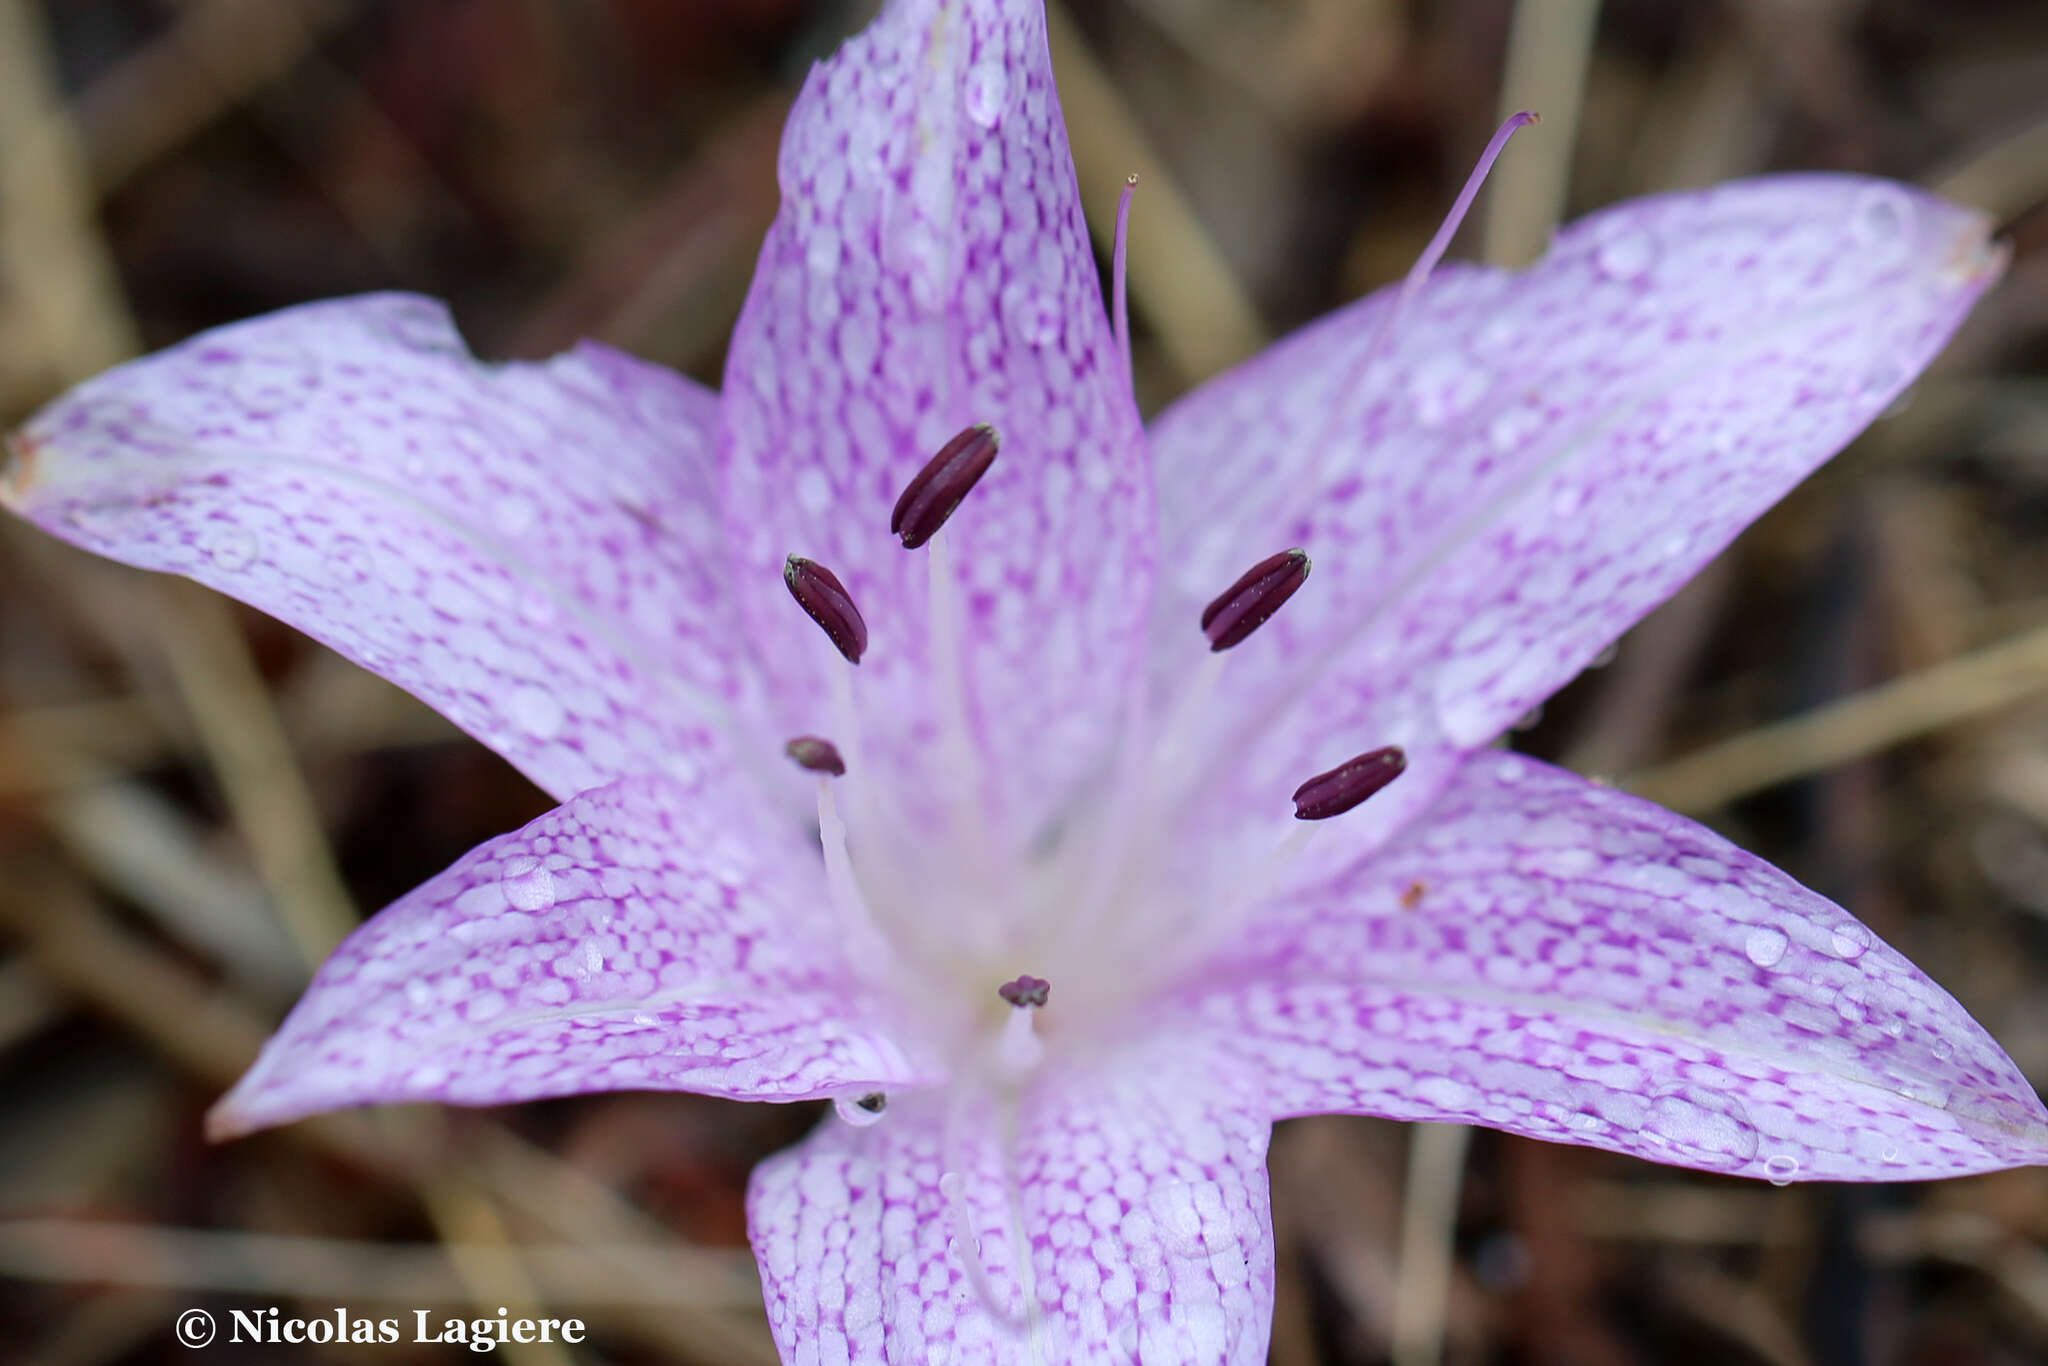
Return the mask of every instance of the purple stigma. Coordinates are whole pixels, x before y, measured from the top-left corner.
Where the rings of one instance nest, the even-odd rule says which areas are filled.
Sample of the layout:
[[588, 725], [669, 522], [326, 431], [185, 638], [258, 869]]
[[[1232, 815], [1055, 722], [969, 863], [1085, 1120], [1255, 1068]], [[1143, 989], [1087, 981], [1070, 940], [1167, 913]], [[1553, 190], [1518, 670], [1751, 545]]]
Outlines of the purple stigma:
[[1004, 1002], [1014, 1007], [1045, 1007], [1049, 997], [1050, 985], [1048, 981], [1025, 974], [999, 987], [998, 994]]
[[1347, 812], [1387, 786], [1406, 769], [1405, 753], [1398, 747], [1389, 746], [1365, 752], [1302, 784], [1293, 795], [1296, 806], [1295, 817], [1302, 820], [1323, 820]]
[[844, 775], [846, 768], [842, 755], [835, 745], [821, 737], [805, 735], [793, 738], [785, 744], [785, 754], [804, 769], [836, 777]]
[[785, 583], [798, 604], [823, 630], [831, 642], [850, 663], [858, 664], [868, 644], [868, 630], [865, 622], [843, 584], [832, 571], [813, 561], [791, 554], [785, 565]]
[[1305, 551], [1297, 548], [1277, 553], [1256, 564], [1206, 607], [1199, 622], [1211, 643], [1212, 652], [1224, 651], [1242, 642], [1271, 617], [1301, 587], [1310, 572], [1311, 562]]
[[981, 423], [966, 428], [953, 438], [906, 484], [891, 514], [890, 531], [899, 535], [906, 550], [924, 545], [941, 528], [992, 463], [1000, 446], [1000, 435], [991, 424]]

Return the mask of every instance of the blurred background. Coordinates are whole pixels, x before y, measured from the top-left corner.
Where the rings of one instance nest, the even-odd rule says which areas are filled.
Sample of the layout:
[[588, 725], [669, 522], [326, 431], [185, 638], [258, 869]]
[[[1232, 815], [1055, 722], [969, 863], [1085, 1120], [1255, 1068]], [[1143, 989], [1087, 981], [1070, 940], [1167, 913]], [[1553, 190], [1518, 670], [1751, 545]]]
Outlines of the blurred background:
[[[1622, 197], [1776, 168], [1840, 168], [1899, 176], [1981, 205], [2009, 226], [2015, 266], [1905, 403], [1515, 735], [1515, 744], [1686, 809], [1850, 907], [1957, 995], [2037, 1080], [2048, 1080], [2048, 220], [2048, 7], [2031, 0], [1073, 0], [1054, 11], [1055, 55], [1091, 220], [1106, 229], [1124, 175], [1142, 173], [1131, 264], [1139, 389], [1152, 408], [1280, 333], [1407, 269], [1504, 108], [1537, 107], [1546, 123], [1517, 140], [1453, 254], [1527, 262], [1557, 220]], [[583, 1347], [502, 1349], [520, 1365], [772, 1362], [742, 1216], [749, 1165], [804, 1132], [815, 1111], [660, 1095], [592, 1097], [498, 1111], [347, 1115], [210, 1148], [199, 1120], [291, 1001], [323, 943], [472, 846], [541, 812], [542, 794], [420, 706], [284, 628], [191, 587], [117, 569], [0, 520], [0, 1360], [83, 1366], [180, 1360], [172, 1323], [181, 1309], [576, 1314], [594, 1326]], [[218, 323], [315, 297], [393, 286], [445, 296], [481, 355], [536, 357], [594, 335], [713, 382], [775, 199], [775, 140], [801, 75], [872, 7], [806, 0], [0, 0], [0, 426], [96, 369]], [[1457, 1363], [2016, 1363], [2048, 1359], [2048, 1171], [1928, 1185], [1770, 1188], [1484, 1133], [1329, 1118], [1283, 1125], [1272, 1150], [1281, 1279], [1272, 1360], [1279, 1366]], [[449, 1360], [461, 1347], [213, 1347], [226, 1359]]]

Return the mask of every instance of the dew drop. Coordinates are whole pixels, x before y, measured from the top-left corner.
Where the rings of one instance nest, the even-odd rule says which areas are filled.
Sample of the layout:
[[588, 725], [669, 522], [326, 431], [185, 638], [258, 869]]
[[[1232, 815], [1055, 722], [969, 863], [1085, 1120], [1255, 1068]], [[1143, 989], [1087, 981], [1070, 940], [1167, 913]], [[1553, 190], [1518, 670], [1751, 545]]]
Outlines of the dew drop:
[[1879, 361], [1863, 372], [1857, 379], [1857, 389], [1860, 394], [1871, 397], [1887, 394], [1900, 387], [1907, 379], [1906, 373], [1898, 366], [1888, 361]]
[[1772, 1184], [1783, 1187], [1790, 1184], [1800, 1167], [1799, 1159], [1788, 1154], [1775, 1154], [1765, 1161], [1765, 1171]]
[[258, 544], [254, 535], [244, 528], [227, 523], [210, 523], [199, 533], [198, 546], [216, 566], [230, 573], [247, 568], [258, 556]]
[[1678, 531], [1667, 537], [1660, 547], [1660, 555], [1666, 559], [1676, 559], [1688, 553], [1693, 548], [1694, 538], [1690, 531]]
[[1552, 515], [1561, 519], [1568, 518], [1579, 512], [1586, 502], [1587, 490], [1582, 483], [1570, 482], [1559, 486], [1552, 494], [1550, 504]]
[[1527, 334], [1527, 323], [1524, 317], [1512, 309], [1506, 309], [1496, 313], [1473, 334], [1472, 348], [1481, 355], [1500, 356], [1515, 350], [1523, 343]]
[[1844, 959], [1854, 959], [1860, 957], [1868, 948], [1871, 942], [1870, 932], [1860, 924], [1853, 921], [1846, 921], [1834, 928], [1829, 945], [1837, 957]]
[[386, 319], [384, 329], [387, 335], [404, 347], [423, 352], [461, 353], [462, 348], [458, 338], [451, 335], [451, 325], [439, 305], [425, 303], [409, 304], [393, 309]]
[[805, 250], [805, 264], [813, 274], [822, 277], [829, 277], [836, 272], [841, 262], [842, 250], [840, 237], [835, 231], [827, 227], [819, 227], [812, 232]]
[[1862, 996], [1852, 987], [1837, 993], [1834, 1004], [1837, 1015], [1847, 1024], [1860, 1024], [1866, 1020], [1866, 1009]]
[[1147, 1202], [1162, 1245], [1171, 1253], [1186, 1258], [1206, 1257], [1208, 1250], [1203, 1239], [1203, 1220], [1192, 1188], [1188, 1183], [1175, 1181], [1163, 1184], [1149, 1194]]
[[1895, 1039], [1903, 1036], [1905, 1025], [1904, 1019], [1900, 1017], [1895, 1017], [1886, 1024], [1886, 1033]]
[[553, 622], [556, 618], [559, 610], [552, 595], [542, 588], [535, 588], [520, 595], [517, 604], [517, 609], [522, 619], [531, 624], [543, 625]]
[[1702, 1086], [1684, 1085], [1663, 1091], [1652, 1098], [1643, 1135], [1687, 1163], [1715, 1170], [1737, 1170], [1755, 1158], [1759, 1137], [1741, 1102], [1732, 1096]]
[[1900, 1150], [1896, 1143], [1886, 1143], [1881, 1152], [1881, 1159], [1888, 1164], [1896, 1164], [1900, 1162]]
[[361, 584], [372, 578], [373, 560], [367, 546], [359, 539], [352, 537], [341, 537], [330, 547], [324, 559], [325, 572], [332, 581], [342, 584]]
[[563, 707], [552, 693], [540, 687], [528, 684], [516, 688], [505, 698], [504, 711], [511, 723], [531, 739], [542, 742], [552, 741], [560, 732], [565, 719]]
[[[884, 1093], [877, 1091], [854, 1096], [835, 1096], [833, 1103], [836, 1114], [844, 1122], [855, 1127], [869, 1127], [882, 1120], [888, 1101]], [[950, 1200], [957, 1197], [957, 1173], [947, 1173], [941, 1180], [941, 1188]], [[946, 1177], [954, 1177], [956, 1185], [955, 1191], [945, 1191]]]
[[423, 981], [417, 978], [411, 978], [405, 982], [405, 994], [410, 1005], [417, 1009], [423, 1009], [433, 1004], [435, 998], [433, 990]]
[[964, 1195], [964, 1179], [958, 1171], [946, 1171], [941, 1174], [938, 1184], [941, 1195], [949, 1201], [959, 1201]]
[[1487, 389], [1487, 375], [1463, 359], [1448, 355], [1436, 355], [1423, 360], [1409, 378], [1407, 389], [1418, 422], [1429, 428], [1442, 427], [1466, 413], [1484, 397]]
[[1636, 280], [1647, 273], [1658, 257], [1657, 241], [1647, 233], [1639, 230], [1632, 230], [1618, 235], [1600, 244], [1595, 253], [1595, 265], [1599, 272], [1608, 279], [1624, 283]]
[[1526, 400], [1498, 413], [1487, 426], [1488, 441], [1499, 454], [1508, 454], [1518, 450], [1542, 430], [1546, 420], [1544, 409], [1535, 402]]
[[1936, 1059], [1946, 1061], [1953, 1057], [1955, 1050], [1954, 1044], [1946, 1038], [1937, 1036], [1930, 1044], [1930, 1049]]
[[1860, 241], [1870, 246], [1887, 247], [1903, 243], [1915, 217], [1913, 204], [1905, 192], [1893, 186], [1879, 185], [1867, 189], [1859, 196], [1851, 210], [1851, 231]]
[[499, 500], [493, 508], [493, 520], [500, 533], [509, 537], [521, 536], [532, 528], [538, 517], [538, 513], [532, 502], [518, 495], [509, 495]]
[[553, 874], [535, 857], [527, 855], [511, 859], [502, 870], [500, 884], [510, 904], [518, 909], [531, 912], [545, 910], [555, 904], [556, 890]]
[[1034, 347], [1044, 347], [1056, 341], [1060, 333], [1060, 309], [1050, 296], [1022, 281], [1016, 281], [1005, 287], [1000, 298], [1000, 308], [1004, 324], [1019, 342]]
[[1786, 934], [1774, 927], [1768, 926], [1755, 926], [1748, 931], [1743, 944], [1744, 953], [1752, 963], [1762, 968], [1771, 968], [1781, 961], [1787, 949], [1789, 941]]
[[605, 964], [605, 957], [601, 946], [594, 938], [583, 942], [581, 949], [581, 955], [584, 968], [589, 974], [595, 974], [603, 971]]
[[967, 73], [964, 85], [964, 103], [969, 118], [984, 129], [992, 129], [1001, 121], [1008, 96], [1008, 79], [1003, 63], [993, 60], [984, 60], [975, 64]]

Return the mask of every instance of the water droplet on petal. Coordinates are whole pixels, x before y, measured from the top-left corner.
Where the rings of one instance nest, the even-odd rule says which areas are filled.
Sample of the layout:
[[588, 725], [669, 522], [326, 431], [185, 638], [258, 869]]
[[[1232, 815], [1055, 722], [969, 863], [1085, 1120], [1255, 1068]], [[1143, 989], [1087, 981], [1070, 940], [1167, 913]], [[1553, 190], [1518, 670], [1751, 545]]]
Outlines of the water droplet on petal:
[[508, 495], [497, 502], [493, 510], [493, 519], [500, 533], [509, 537], [518, 537], [531, 529], [539, 516], [532, 502], [518, 495]]
[[1018, 341], [1031, 347], [1044, 347], [1056, 341], [1060, 335], [1061, 315], [1058, 305], [1051, 296], [1022, 281], [1015, 281], [1003, 288], [999, 305], [1004, 324]]
[[510, 860], [501, 871], [500, 884], [510, 904], [520, 910], [532, 912], [544, 910], [554, 905], [556, 897], [555, 881], [552, 872], [533, 856], [525, 855]]
[[417, 978], [409, 978], [405, 984], [405, 993], [409, 1004], [416, 1008], [423, 1009], [433, 1004], [435, 997], [433, 990], [423, 981]]
[[582, 964], [587, 973], [594, 974], [603, 971], [605, 964], [605, 956], [602, 948], [596, 939], [584, 940], [581, 949]]
[[559, 610], [552, 595], [542, 588], [535, 588], [520, 595], [517, 606], [520, 617], [531, 624], [544, 625], [556, 619]]
[[1951, 1058], [1955, 1051], [1954, 1043], [1944, 1037], [1937, 1037], [1931, 1042], [1930, 1049], [1936, 1059], [1945, 1061]]
[[1890, 1164], [1896, 1164], [1900, 1162], [1900, 1150], [1896, 1143], [1887, 1142], [1881, 1153], [1882, 1160]]
[[1716, 1170], [1735, 1170], [1747, 1165], [1756, 1155], [1759, 1137], [1742, 1103], [1733, 1096], [1706, 1087], [1687, 1084], [1665, 1090], [1652, 1098], [1643, 1136], [1686, 1163]]
[[1895, 1039], [1903, 1036], [1905, 1025], [1904, 1019], [1900, 1017], [1895, 1017], [1886, 1024], [1886, 1033]]
[[1788, 937], [1781, 931], [1772, 926], [1755, 926], [1748, 931], [1743, 944], [1744, 953], [1757, 967], [1772, 968], [1783, 958], [1789, 943]]
[[1690, 552], [1694, 543], [1693, 533], [1682, 530], [1668, 536], [1661, 545], [1660, 552], [1664, 559], [1675, 559]]
[[1203, 1218], [1196, 1203], [1194, 1188], [1187, 1183], [1175, 1181], [1163, 1184], [1151, 1192], [1147, 1199], [1161, 1243], [1170, 1253], [1187, 1258], [1199, 1258], [1208, 1255], [1203, 1235]]
[[198, 546], [217, 567], [229, 572], [236, 572], [246, 568], [257, 558], [258, 544], [254, 535], [243, 527], [225, 523], [208, 523], [201, 531], [198, 538]]
[[1600, 244], [1595, 253], [1595, 266], [1608, 279], [1625, 283], [1641, 278], [1655, 263], [1658, 256], [1657, 241], [1645, 231], [1631, 230], [1622, 233]]
[[355, 537], [341, 537], [330, 547], [324, 559], [324, 567], [329, 578], [336, 583], [347, 585], [367, 582], [372, 576], [374, 562], [366, 545]]
[[1830, 948], [1837, 957], [1844, 959], [1854, 959], [1859, 957], [1870, 947], [1871, 939], [1869, 931], [1860, 924], [1853, 921], [1847, 921], [1835, 927], [1830, 938]]
[[1410, 376], [1407, 389], [1418, 420], [1424, 427], [1441, 427], [1468, 412], [1487, 392], [1487, 375], [1467, 361], [1455, 356], [1439, 354], [1422, 360]]
[[1586, 500], [1588, 491], [1583, 484], [1574, 481], [1560, 485], [1551, 495], [1551, 513], [1560, 519], [1572, 517], [1582, 508]]
[[544, 742], [551, 741], [559, 734], [565, 719], [563, 706], [552, 693], [538, 686], [528, 684], [516, 688], [505, 698], [504, 711], [511, 723], [532, 740]]
[[938, 1185], [941, 1195], [950, 1202], [962, 1199], [964, 1192], [964, 1179], [958, 1171], [946, 1171], [941, 1174]]
[[1001, 121], [1008, 96], [1008, 81], [1005, 67], [999, 60], [987, 59], [976, 63], [967, 73], [964, 85], [964, 103], [969, 118], [984, 129], [992, 129]]
[[828, 227], [821, 226], [813, 229], [805, 249], [805, 260], [807, 268], [816, 275], [828, 277], [837, 271], [842, 257], [841, 240], [837, 232]]
[[1865, 396], [1874, 397], [1890, 393], [1901, 386], [1907, 378], [1906, 372], [1891, 361], [1878, 361], [1862, 373], [1857, 382], [1858, 391]]
[[[883, 1092], [870, 1092], [855, 1096], [837, 1096], [833, 1102], [835, 1112], [842, 1121], [854, 1127], [869, 1127], [879, 1122], [885, 1115], [887, 1102]], [[945, 1190], [946, 1175], [958, 1180], [956, 1173], [947, 1173], [941, 1180], [941, 1189]], [[957, 1197], [957, 1191], [946, 1192], [949, 1199]]]
[[1544, 429], [1547, 419], [1545, 411], [1535, 400], [1525, 400], [1495, 415], [1488, 427], [1488, 441], [1495, 451], [1501, 454], [1509, 454], [1519, 449]]
[[1775, 1185], [1782, 1186], [1789, 1185], [1800, 1168], [1800, 1159], [1788, 1154], [1774, 1154], [1765, 1161], [1765, 1170], [1769, 1180]]
[[1903, 245], [1915, 215], [1913, 203], [1905, 191], [1891, 185], [1875, 185], [1860, 193], [1851, 211], [1851, 232], [1865, 245], [1885, 249], [1888, 254]]

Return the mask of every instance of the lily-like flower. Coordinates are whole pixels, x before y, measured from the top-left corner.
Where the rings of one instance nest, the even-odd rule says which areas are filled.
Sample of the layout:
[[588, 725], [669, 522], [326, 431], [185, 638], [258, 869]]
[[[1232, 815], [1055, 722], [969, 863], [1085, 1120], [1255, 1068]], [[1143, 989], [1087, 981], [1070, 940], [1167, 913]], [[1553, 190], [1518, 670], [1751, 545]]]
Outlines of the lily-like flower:
[[41, 413], [12, 442], [5, 501], [64, 539], [129, 563], [186, 574], [285, 619], [436, 706], [563, 802], [384, 910], [340, 948], [212, 1123], [225, 1136], [341, 1106], [410, 1100], [482, 1105], [624, 1087], [837, 1103], [839, 1117], [756, 1172], [749, 1211], [772, 1330], [790, 1362], [1262, 1362], [1274, 1288], [1265, 1151], [1276, 1118], [1325, 1111], [1464, 1122], [1744, 1177], [1850, 1180], [1935, 1178], [2048, 1160], [2048, 1114], [2010, 1060], [1948, 995], [1841, 909], [1690, 821], [1490, 744], [1899, 396], [2002, 267], [1980, 216], [1911, 189], [1847, 175], [1774, 177], [1627, 203], [1576, 224], [1525, 274], [1461, 267], [1344, 309], [1141, 425], [1089, 249], [1036, 0], [900, 0], [807, 81], [780, 153], [782, 203], [716, 393], [596, 344], [542, 364], [478, 365], [436, 303], [392, 294], [311, 305], [216, 331], [88, 382]]

